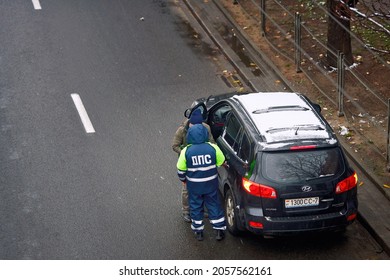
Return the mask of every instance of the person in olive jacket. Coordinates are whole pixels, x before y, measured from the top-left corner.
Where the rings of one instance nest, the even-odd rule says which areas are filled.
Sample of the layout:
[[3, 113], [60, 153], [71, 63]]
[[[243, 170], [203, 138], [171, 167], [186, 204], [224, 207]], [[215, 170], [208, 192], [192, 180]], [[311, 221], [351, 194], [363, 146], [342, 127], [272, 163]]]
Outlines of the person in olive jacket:
[[[203, 122], [203, 117], [201, 113], [200, 109], [196, 109], [191, 115], [189, 119], [184, 120], [184, 121], [179, 127], [175, 133], [172, 142], [172, 148], [179, 156], [182, 149], [187, 146], [187, 132], [189, 127], [195, 124], [202, 124], [208, 131], [209, 136], [208, 141], [211, 143], [216, 143], [211, 133], [209, 125]], [[191, 222], [189, 205], [188, 200], [188, 192], [185, 184], [183, 184], [181, 193], [182, 199], [182, 211], [183, 219], [187, 222]]]
[[204, 205], [208, 211], [208, 216], [213, 228], [216, 232], [216, 239], [219, 241], [224, 238], [224, 231], [226, 230], [224, 213], [221, 204], [218, 187], [218, 172], [217, 168], [223, 164], [225, 160], [225, 156], [217, 145], [208, 142], [208, 131], [202, 124], [197, 124], [192, 126], [188, 129], [187, 138], [188, 145], [181, 151], [177, 164], [178, 176], [181, 181], [186, 184], [189, 196], [190, 215], [192, 222], [191, 227], [199, 241], [203, 240], [203, 235], [204, 225], [203, 221], [204, 215]]

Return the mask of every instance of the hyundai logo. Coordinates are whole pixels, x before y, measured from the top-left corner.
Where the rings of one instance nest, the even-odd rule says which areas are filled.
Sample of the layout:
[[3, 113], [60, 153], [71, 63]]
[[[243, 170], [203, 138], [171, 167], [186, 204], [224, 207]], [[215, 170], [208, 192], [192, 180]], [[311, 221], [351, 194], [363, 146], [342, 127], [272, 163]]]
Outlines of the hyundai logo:
[[304, 186], [301, 188], [303, 192], [310, 192], [312, 189], [312, 187], [308, 186]]

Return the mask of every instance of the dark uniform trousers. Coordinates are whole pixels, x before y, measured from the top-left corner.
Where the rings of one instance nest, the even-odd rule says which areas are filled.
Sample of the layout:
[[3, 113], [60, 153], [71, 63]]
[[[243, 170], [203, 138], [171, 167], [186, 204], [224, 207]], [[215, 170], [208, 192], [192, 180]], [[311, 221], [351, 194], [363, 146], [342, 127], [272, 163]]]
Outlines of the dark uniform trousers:
[[199, 194], [193, 193], [189, 188], [189, 194], [190, 214], [192, 221], [191, 229], [195, 231], [203, 231], [204, 227], [204, 221], [203, 223], [204, 215], [204, 205], [207, 209], [210, 222], [212, 225], [213, 229], [220, 230], [225, 230], [225, 224], [224, 213], [221, 206], [220, 195], [219, 197], [218, 189], [206, 194]]

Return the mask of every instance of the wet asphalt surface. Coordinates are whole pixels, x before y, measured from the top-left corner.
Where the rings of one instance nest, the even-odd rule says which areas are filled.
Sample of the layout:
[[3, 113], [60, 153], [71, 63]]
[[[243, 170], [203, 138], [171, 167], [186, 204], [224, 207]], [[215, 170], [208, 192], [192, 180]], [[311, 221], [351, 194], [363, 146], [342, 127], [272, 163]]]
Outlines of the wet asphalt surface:
[[[170, 143], [177, 126], [183, 119], [183, 111], [195, 99], [209, 94], [237, 90], [225, 72], [234, 72], [234, 68], [202, 30], [185, 6], [174, 1], [129, 1], [87, 0], [51, 1], [42, 5], [42, 10], [37, 11], [26, 1], [16, 0], [11, 3], [0, 2], [0, 36], [2, 44], [0, 51], [0, 121], [2, 132], [0, 138], [0, 259], [9, 259], [389, 259], [360, 224], [356, 223], [349, 228], [344, 236], [323, 234], [290, 238], [264, 239], [248, 234], [238, 238], [228, 235], [224, 242], [216, 242], [210, 227], [206, 226], [205, 241], [199, 242], [195, 240], [188, 224], [182, 221], [180, 215], [180, 185], [176, 175], [176, 155], [171, 149]], [[70, 96], [73, 92], [79, 94], [96, 131], [90, 135], [86, 133]]]

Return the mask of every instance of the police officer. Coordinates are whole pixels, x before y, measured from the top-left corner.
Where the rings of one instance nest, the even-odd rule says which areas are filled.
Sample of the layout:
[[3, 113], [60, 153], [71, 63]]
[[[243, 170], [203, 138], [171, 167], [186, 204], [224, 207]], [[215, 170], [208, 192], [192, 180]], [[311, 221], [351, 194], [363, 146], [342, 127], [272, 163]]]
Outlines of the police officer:
[[[187, 133], [189, 127], [195, 124], [202, 124], [208, 131], [209, 138], [208, 141], [212, 143], [216, 143], [211, 133], [210, 126], [203, 121], [203, 117], [200, 109], [196, 109], [191, 115], [190, 118], [185, 120], [179, 127], [175, 133], [172, 142], [172, 148], [179, 156], [182, 149], [187, 146]], [[182, 186], [182, 213], [184, 221], [191, 223], [189, 204], [188, 201], [188, 194], [187, 189], [185, 183]]]
[[203, 221], [204, 215], [204, 204], [208, 211], [208, 216], [214, 230], [216, 230], [216, 239], [219, 241], [224, 238], [224, 231], [226, 230], [224, 214], [221, 204], [218, 189], [218, 180], [217, 167], [222, 165], [226, 159], [219, 147], [215, 144], [208, 142], [208, 130], [201, 124], [197, 124], [190, 127], [187, 134], [187, 141], [188, 145], [181, 151], [177, 164], [178, 174], [179, 178], [182, 182], [186, 183], [189, 196], [190, 215], [192, 222], [191, 227], [199, 241], [203, 240], [203, 235], [204, 225]]

